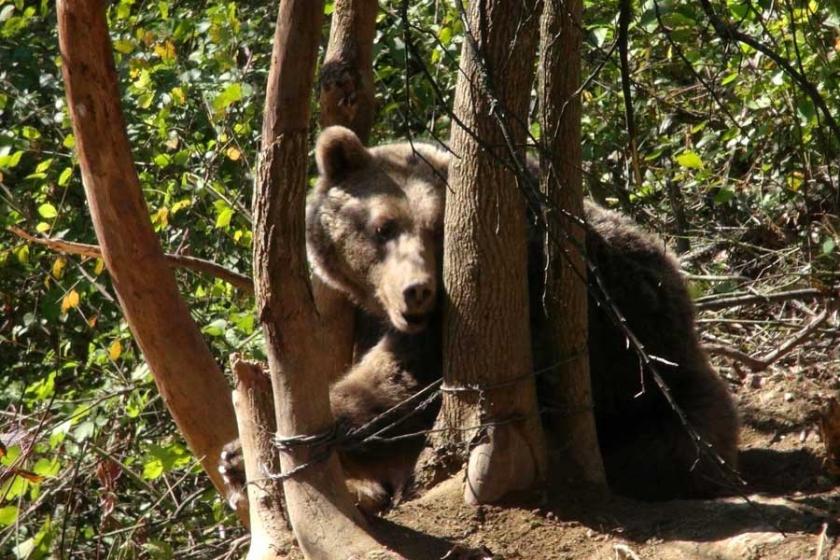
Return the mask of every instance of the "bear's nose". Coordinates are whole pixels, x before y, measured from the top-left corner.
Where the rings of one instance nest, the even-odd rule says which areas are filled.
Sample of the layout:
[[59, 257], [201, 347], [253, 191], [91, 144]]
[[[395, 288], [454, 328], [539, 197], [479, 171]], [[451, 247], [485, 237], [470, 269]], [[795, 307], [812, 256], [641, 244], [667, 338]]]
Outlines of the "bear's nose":
[[404, 300], [407, 306], [409, 312], [424, 311], [431, 301], [433, 294], [433, 290], [431, 286], [428, 282], [417, 282], [409, 285], [403, 291]]

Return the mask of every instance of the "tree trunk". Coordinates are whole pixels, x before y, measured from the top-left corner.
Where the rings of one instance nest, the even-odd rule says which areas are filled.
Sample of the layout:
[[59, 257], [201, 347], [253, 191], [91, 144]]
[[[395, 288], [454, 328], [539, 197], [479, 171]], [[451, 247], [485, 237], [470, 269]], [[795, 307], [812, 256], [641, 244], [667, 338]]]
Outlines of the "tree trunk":
[[227, 382], [213, 358], [178, 291], [175, 279], [152, 228], [132, 157], [119, 101], [119, 92], [105, 16], [105, 3], [101, 0], [58, 1], [58, 23], [63, 75], [85, 190], [100, 247], [127, 322], [152, 372], [163, 399], [191, 450], [220, 490], [225, 487], [217, 469], [222, 445], [236, 437], [236, 425]]
[[[265, 336], [279, 438], [312, 436], [328, 432], [334, 424], [328, 401], [327, 379], [329, 359], [324, 351], [319, 316], [314, 303], [307, 271], [304, 237], [304, 206], [307, 178], [308, 129], [310, 98], [324, 3], [312, 0], [281, 0], [279, 8], [266, 96], [260, 163], [253, 207], [255, 219], [254, 252], [254, 276], [258, 312]], [[364, 530], [364, 523], [346, 488], [336, 455], [327, 447], [305, 444], [281, 451], [280, 460], [284, 474], [301, 468], [286, 478], [283, 484], [289, 518], [300, 547], [308, 558], [346, 558], [355, 555], [362, 556], [381, 547]]]
[[[372, 63], [372, 50], [378, 4], [376, 0], [337, 0], [334, 5], [329, 42], [320, 74], [320, 123], [322, 127], [340, 125], [352, 129], [363, 142], [367, 142], [375, 114], [375, 105]], [[345, 295], [327, 285], [319, 277], [313, 276], [313, 291], [324, 329], [325, 347], [332, 358], [330, 382], [347, 372], [353, 361], [355, 308]]]
[[320, 123], [322, 127], [341, 125], [354, 131], [363, 142], [367, 143], [375, 115], [375, 95], [372, 65], [372, 50], [378, 4], [376, 0], [336, 0], [331, 25], [330, 38], [325, 57], [320, 73]]
[[[538, 484], [545, 476], [545, 448], [537, 408], [533, 377], [528, 302], [525, 200], [517, 190], [516, 176], [502, 163], [513, 161], [507, 147], [512, 145], [521, 166], [525, 160], [523, 143], [531, 85], [536, 41], [536, 1], [508, 2], [497, 0], [477, 0], [470, 3], [454, 108], [460, 124], [453, 124], [451, 147], [456, 155], [451, 162], [445, 216], [444, 255], [444, 284], [447, 297], [444, 324], [444, 392], [439, 427], [448, 428], [443, 437], [449, 448], [470, 446], [465, 499], [471, 503], [488, 503]], [[506, 140], [502, 125], [511, 135]]]
[[231, 358], [231, 366], [236, 378], [236, 387], [231, 397], [235, 409], [246, 478], [251, 483], [247, 485], [251, 538], [247, 560], [271, 559], [280, 554], [284, 554], [291, 550], [295, 542], [284, 514], [282, 481], [267, 478], [266, 473], [280, 472], [279, 456], [272, 440], [276, 429], [270, 379], [260, 364], [242, 360], [234, 354]]
[[540, 56], [538, 88], [539, 116], [541, 127], [540, 187], [553, 209], [545, 215], [548, 227], [545, 246], [547, 262], [544, 308], [547, 315], [549, 363], [559, 365], [546, 376], [551, 386], [550, 426], [563, 453], [553, 471], [558, 472], [572, 483], [587, 482], [599, 491], [606, 491], [606, 478], [598, 444], [593, 413], [587, 342], [588, 325], [585, 253], [585, 229], [576, 222], [583, 219], [582, 165], [580, 120], [581, 104], [577, 91], [580, 81], [582, 0], [545, 0], [540, 27]]

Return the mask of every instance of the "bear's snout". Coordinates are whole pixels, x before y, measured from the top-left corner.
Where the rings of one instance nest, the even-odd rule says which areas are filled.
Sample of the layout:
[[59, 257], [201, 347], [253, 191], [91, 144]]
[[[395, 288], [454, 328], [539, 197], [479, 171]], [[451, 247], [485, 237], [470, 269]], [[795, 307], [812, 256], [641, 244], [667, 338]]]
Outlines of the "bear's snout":
[[408, 314], [423, 313], [428, 312], [431, 306], [434, 294], [434, 287], [430, 281], [417, 281], [409, 284], [403, 289], [403, 295], [406, 311]]

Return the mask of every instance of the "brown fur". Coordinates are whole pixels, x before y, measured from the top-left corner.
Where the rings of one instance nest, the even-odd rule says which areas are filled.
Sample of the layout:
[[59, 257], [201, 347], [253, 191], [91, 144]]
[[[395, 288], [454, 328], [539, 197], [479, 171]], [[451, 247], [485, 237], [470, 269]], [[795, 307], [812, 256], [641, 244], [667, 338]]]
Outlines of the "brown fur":
[[[333, 414], [343, 423], [356, 428], [441, 376], [440, 323], [436, 312], [442, 250], [442, 223], [448, 155], [428, 145], [401, 143], [365, 149], [351, 131], [336, 126], [323, 131], [315, 151], [321, 176], [307, 204], [307, 252], [315, 273], [365, 310], [369, 323], [381, 322], [382, 337], [330, 391]], [[675, 261], [659, 239], [644, 233], [623, 216], [588, 202], [585, 207], [588, 225], [587, 252], [596, 265], [612, 301], [626, 317], [628, 325], [649, 352], [678, 366], [657, 365], [667, 386], [696, 429], [731, 466], [736, 462], [738, 421], [733, 402], [700, 347], [695, 329], [693, 308]], [[595, 416], [609, 482], [616, 492], [647, 499], [710, 495], [716, 488], [680, 421], [648, 374], [641, 375], [638, 356], [627, 348], [625, 338], [595, 301], [590, 298], [589, 342]], [[422, 445], [422, 438], [394, 443], [380, 443], [340, 453], [351, 489], [367, 509], [379, 509], [402, 490]], [[535, 353], [538, 368], [545, 341], [540, 339], [541, 327], [542, 258], [539, 243], [534, 244], [528, 257]], [[410, 433], [431, 426], [435, 410], [428, 410], [391, 430], [395, 433]], [[433, 295], [423, 306], [412, 308], [405, 287], [419, 283]], [[375, 232], [384, 220], [396, 227], [384, 239]], [[543, 401], [550, 392], [542, 386]]]

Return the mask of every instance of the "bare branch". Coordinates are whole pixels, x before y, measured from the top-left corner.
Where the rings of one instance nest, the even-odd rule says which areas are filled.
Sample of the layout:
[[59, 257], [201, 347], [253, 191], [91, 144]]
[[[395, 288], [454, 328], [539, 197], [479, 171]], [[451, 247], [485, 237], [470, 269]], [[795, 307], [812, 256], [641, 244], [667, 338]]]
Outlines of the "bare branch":
[[[215, 277], [225, 281], [241, 291], [248, 293], [253, 293], [253, 282], [250, 277], [224, 267], [214, 262], [196, 257], [184, 255], [165, 253], [164, 258], [171, 268], [183, 268]], [[37, 237], [16, 226], [9, 226], [9, 231], [21, 238], [33, 243], [46, 247], [54, 251], [94, 258], [102, 258], [102, 249], [97, 245], [68, 241], [60, 239]]]
[[695, 302], [695, 307], [699, 310], [716, 310], [748, 304], [777, 302], [795, 299], [809, 299], [813, 298], [824, 299], [831, 299], [840, 297], [840, 293], [836, 289], [830, 290], [824, 290], [812, 288], [807, 288], [767, 294], [747, 294], [731, 296], [709, 296], [698, 298]]
[[808, 324], [775, 350], [762, 357], [755, 358], [728, 346], [719, 344], [708, 344], [703, 346], [705, 350], [710, 353], [721, 355], [734, 359], [744, 364], [754, 372], [763, 371], [797, 347], [806, 341], [816, 332], [819, 327], [828, 317], [828, 310], [824, 310], [820, 314], [813, 318]]

